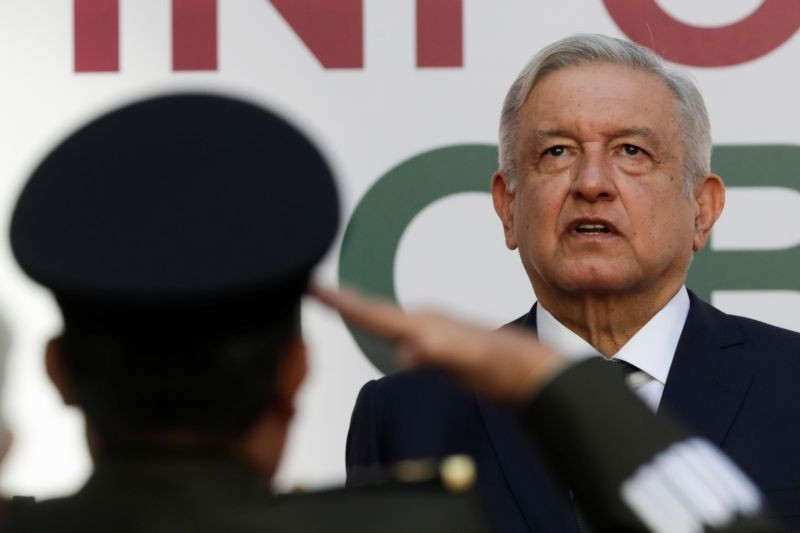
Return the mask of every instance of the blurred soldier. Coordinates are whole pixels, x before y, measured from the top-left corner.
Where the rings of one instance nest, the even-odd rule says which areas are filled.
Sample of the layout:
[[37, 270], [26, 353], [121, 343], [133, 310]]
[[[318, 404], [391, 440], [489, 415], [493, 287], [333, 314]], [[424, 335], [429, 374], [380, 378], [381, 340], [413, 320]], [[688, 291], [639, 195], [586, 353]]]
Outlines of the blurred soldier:
[[51, 289], [65, 320], [63, 334], [47, 344], [46, 370], [67, 404], [78, 406], [86, 416], [88, 444], [95, 463], [93, 475], [79, 492], [69, 497], [13, 508], [12, 531], [103, 532], [376, 531], [484, 531], [469, 497], [428, 486], [411, 491], [395, 485], [378, 490], [277, 497], [270, 493], [269, 482], [279, 464], [297, 391], [306, 373], [306, 354], [300, 331], [300, 302], [310, 272], [332, 243], [339, 219], [337, 194], [330, 170], [315, 147], [293, 127], [266, 110], [238, 100], [208, 95], [177, 95], [143, 101], [111, 112], [80, 129], [54, 150], [35, 171], [21, 194], [12, 220], [11, 241], [18, 262], [31, 277]]

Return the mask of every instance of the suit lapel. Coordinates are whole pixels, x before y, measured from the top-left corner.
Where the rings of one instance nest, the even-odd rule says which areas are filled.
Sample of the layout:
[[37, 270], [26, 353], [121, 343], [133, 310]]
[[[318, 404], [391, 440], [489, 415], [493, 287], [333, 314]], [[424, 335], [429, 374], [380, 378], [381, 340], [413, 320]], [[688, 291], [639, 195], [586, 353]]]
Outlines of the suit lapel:
[[723, 444], [726, 435], [747, 393], [752, 379], [753, 369], [745, 351], [736, 348], [745, 342], [744, 334], [734, 320], [698, 298], [690, 291], [690, 310], [670, 369], [661, 403], [659, 414], [664, 410], [674, 412], [695, 430], [719, 446]]
[[[577, 532], [575, 516], [569, 504], [569, 494], [553, 481], [542, 462], [536, 454], [531, 452], [531, 443], [520, 427], [513, 412], [507, 410], [478, 399], [478, 406], [497, 459], [516, 503], [530, 531], [535, 532], [544, 531]], [[508, 325], [522, 327], [536, 332], [535, 304], [530, 312]]]

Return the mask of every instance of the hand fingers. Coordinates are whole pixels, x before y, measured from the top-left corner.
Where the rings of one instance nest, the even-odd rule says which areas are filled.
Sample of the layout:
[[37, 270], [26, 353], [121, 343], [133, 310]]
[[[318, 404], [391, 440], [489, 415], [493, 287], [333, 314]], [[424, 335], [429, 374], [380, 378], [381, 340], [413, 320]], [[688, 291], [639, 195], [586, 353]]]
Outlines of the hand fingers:
[[325, 304], [337, 310], [347, 322], [362, 328], [371, 333], [385, 338], [392, 339], [405, 335], [408, 331], [411, 323], [409, 318], [404, 311], [394, 304], [374, 298], [363, 296], [352, 290], [344, 289], [336, 291], [313, 283], [310, 288], [310, 293]]
[[396, 348], [395, 356], [401, 367], [410, 369], [420, 365], [419, 351], [409, 342], [399, 342]]

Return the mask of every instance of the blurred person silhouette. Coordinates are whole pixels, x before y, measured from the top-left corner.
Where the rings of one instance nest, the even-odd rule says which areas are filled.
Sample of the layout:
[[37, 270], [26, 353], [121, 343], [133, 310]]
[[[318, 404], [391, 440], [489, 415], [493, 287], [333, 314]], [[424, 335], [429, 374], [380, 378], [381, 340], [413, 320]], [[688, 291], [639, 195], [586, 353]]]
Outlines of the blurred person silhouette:
[[24, 187], [13, 216], [10, 234], [14, 255], [28, 275], [51, 290], [64, 318], [64, 332], [46, 346], [46, 369], [65, 402], [83, 410], [94, 469], [89, 481], [74, 495], [50, 501], [21, 503], [10, 512], [11, 531], [99, 532], [380, 531], [485, 531], [469, 492], [444, 491], [436, 482], [417, 484], [412, 492], [405, 484], [388, 483], [377, 489], [275, 496], [268, 485], [278, 466], [294, 410], [294, 398], [306, 372], [306, 354], [300, 328], [300, 305], [310, 272], [332, 243], [339, 221], [338, 196], [331, 171], [320, 153], [301, 132], [268, 110], [234, 98], [200, 94], [185, 94], [152, 98], [109, 112], [73, 133], [43, 160]]

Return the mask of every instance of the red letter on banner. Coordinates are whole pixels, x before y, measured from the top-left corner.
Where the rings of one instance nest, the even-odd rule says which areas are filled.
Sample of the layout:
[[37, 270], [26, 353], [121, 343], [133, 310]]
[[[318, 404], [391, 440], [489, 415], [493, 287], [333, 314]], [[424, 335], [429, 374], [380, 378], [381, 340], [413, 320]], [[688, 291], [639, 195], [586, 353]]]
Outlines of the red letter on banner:
[[180, 71], [217, 70], [217, 0], [172, 0], [172, 22], [173, 70]]
[[74, 0], [73, 6], [74, 20], [74, 68], [76, 72], [114, 72], [119, 70], [119, 9], [118, 0]]
[[670, 61], [693, 66], [713, 67], [734, 65], [753, 60], [769, 53], [789, 39], [800, 27], [800, 12], [798, 0], [766, 0], [753, 14], [738, 22], [722, 27], [706, 28], [689, 25], [675, 19], [658, 6], [655, 0], [604, 0], [607, 9], [617, 24], [628, 37], [639, 44], [650, 47]]
[[325, 68], [363, 68], [363, 0], [269, 0]]
[[463, 0], [416, 0], [417, 50], [417, 67], [461, 67], [463, 63]]

